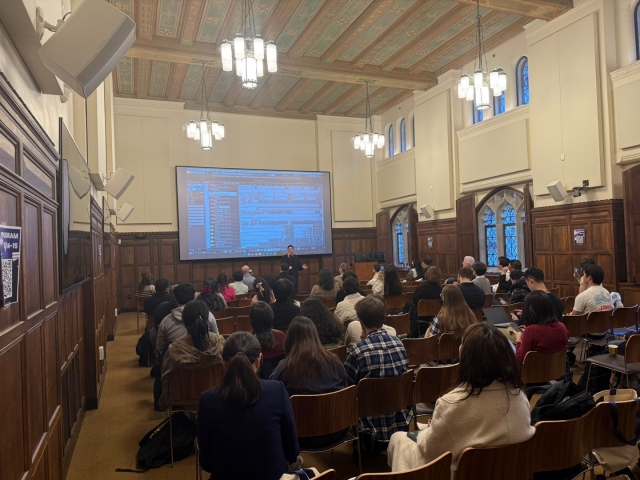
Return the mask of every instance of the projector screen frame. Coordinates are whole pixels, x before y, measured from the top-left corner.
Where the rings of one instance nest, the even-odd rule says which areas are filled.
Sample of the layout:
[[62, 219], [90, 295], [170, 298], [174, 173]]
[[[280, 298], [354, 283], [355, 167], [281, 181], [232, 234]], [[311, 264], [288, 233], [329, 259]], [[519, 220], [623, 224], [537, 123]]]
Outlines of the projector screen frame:
[[264, 169], [210, 166], [175, 165], [176, 195], [177, 222], [178, 236], [178, 255], [179, 261], [197, 262], [202, 261], [229, 260], [236, 260], [243, 259], [247, 261], [251, 259], [274, 259], [280, 257], [286, 253], [287, 246], [283, 246], [283, 254], [254, 256], [247, 257], [243, 256], [231, 257], [224, 257], [216, 259], [207, 258], [199, 259], [187, 258], [183, 260], [182, 256], [180, 226], [180, 220], [178, 172], [180, 168], [233, 170], [240, 171], [273, 172], [302, 173], [300, 174], [315, 173], [319, 173], [326, 174], [328, 178], [329, 189], [328, 202], [330, 239], [329, 245], [331, 252], [319, 253], [301, 254], [304, 256], [310, 255], [319, 256], [333, 255], [334, 250], [333, 241], [333, 207], [332, 202], [333, 190], [333, 186], [331, 182], [331, 172], [323, 170], [301, 170], [279, 169]]

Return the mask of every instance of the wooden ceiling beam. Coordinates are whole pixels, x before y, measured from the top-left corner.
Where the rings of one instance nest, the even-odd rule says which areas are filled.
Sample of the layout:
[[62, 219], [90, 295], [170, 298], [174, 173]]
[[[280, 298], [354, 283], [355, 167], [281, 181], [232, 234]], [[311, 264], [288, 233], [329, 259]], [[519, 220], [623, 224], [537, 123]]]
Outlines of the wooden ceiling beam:
[[261, 35], [266, 42], [270, 41], [274, 41], [278, 38], [293, 15], [302, 2], [302, 0], [279, 0], [274, 9], [274, 10], [261, 29]]
[[206, 4], [206, 0], [187, 0], [188, 6], [186, 12], [183, 16], [183, 20], [179, 37], [181, 45], [192, 45], [197, 36], [200, 22], [204, 13], [204, 9]]
[[269, 76], [262, 84], [259, 90], [250, 103], [249, 107], [255, 109], [261, 107], [264, 102], [272, 91], [280, 84], [284, 77], [280, 75], [274, 74], [268, 74]]
[[[536, 19], [551, 20], [573, 8], [573, 0], [565, 0], [561, 3], [553, 0], [480, 0], [480, 5], [490, 9], [524, 16]], [[476, 5], [476, 0], [453, 0], [457, 2], [472, 5]]]
[[134, 13], [137, 30], [137, 38], [151, 40], [155, 32], [155, 23], [157, 15], [158, 4], [158, 0], [140, 0], [134, 3]]
[[329, 91], [336, 88], [336, 84], [333, 82], [328, 82], [322, 87], [299, 108], [300, 113], [308, 113], [319, 99], [323, 95]]
[[228, 90], [222, 102], [224, 106], [229, 107], [233, 107], [235, 104], [239, 96], [241, 95], [243, 87], [242, 86], [242, 81], [240, 77], [236, 76], [231, 86]]
[[349, 101], [363, 92], [365, 88], [365, 84], [356, 84], [339, 97], [326, 107], [322, 114], [327, 115], [332, 115], [336, 110]]
[[281, 112], [287, 109], [291, 103], [314, 82], [314, 79], [308, 79], [300, 78], [297, 82], [282, 98], [276, 105], [275, 108], [276, 111]]
[[136, 97], [143, 99], [148, 97], [149, 86], [150, 82], [151, 65], [152, 61], [147, 59], [139, 59], [134, 62], [134, 65], [137, 64], [136, 73]]
[[[206, 67], [205, 70], [206, 94], [210, 96], [212, 91], [216, 84], [221, 73], [221, 69]], [[202, 94], [202, 81], [200, 81], [198, 88], [195, 95], [194, 100], [199, 103], [201, 102]]]
[[372, 110], [372, 115], [379, 115], [385, 112], [393, 107], [398, 104], [409, 98], [413, 97], [414, 94], [413, 91], [408, 91], [408, 90], [400, 93], [389, 100], [373, 109]]
[[[218, 112], [238, 114], [254, 115], [285, 118], [292, 118], [310, 120], [316, 120], [316, 114], [303, 114], [296, 110], [287, 110], [279, 112], [274, 109], [265, 107], [261, 107], [254, 109], [248, 106], [240, 105], [236, 105], [231, 107], [227, 107], [221, 104], [215, 103], [208, 103], [210, 112]], [[200, 111], [200, 106], [198, 103], [190, 101], [185, 103], [185, 109]], [[123, 97], [126, 95], [118, 95]]]
[[[345, 116], [356, 116], [356, 112], [363, 107], [366, 103], [366, 96], [362, 100], [345, 112], [344, 113]], [[379, 96], [380, 96], [387, 91], [387, 88], [379, 88], [373, 92], [369, 94], [369, 101], [375, 100]]]
[[221, 44], [224, 39], [233, 40], [233, 35], [238, 32], [231, 33], [232, 38], [226, 37], [228, 29], [233, 21], [233, 18], [236, 10], [241, 4], [241, 0], [231, 0], [229, 7], [226, 12], [223, 22], [218, 31], [218, 35], [215, 43], [218, 45]]
[[171, 101], [175, 101], [178, 99], [181, 92], [182, 86], [187, 70], [188, 66], [184, 64], [180, 64], [172, 63], [170, 69], [169, 84], [167, 90], [167, 99]]

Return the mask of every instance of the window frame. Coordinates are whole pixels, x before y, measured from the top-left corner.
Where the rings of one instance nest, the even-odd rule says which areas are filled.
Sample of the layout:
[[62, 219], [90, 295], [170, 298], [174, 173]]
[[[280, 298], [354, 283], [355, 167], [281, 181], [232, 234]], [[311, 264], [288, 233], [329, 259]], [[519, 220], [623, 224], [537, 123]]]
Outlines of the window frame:
[[393, 158], [394, 154], [394, 149], [395, 151], [394, 145], [393, 124], [389, 125], [387, 133], [388, 133], [388, 156]]
[[478, 110], [476, 107], [476, 101], [475, 96], [474, 94], [474, 99], [471, 103], [472, 107], [472, 119], [473, 125], [480, 123], [484, 120], [484, 111], [482, 110]]
[[400, 122], [399, 128], [400, 136], [400, 151], [401, 153], [406, 152], [407, 148], [406, 135], [406, 119], [402, 118]]
[[[493, 98], [493, 112], [494, 116], [496, 116], [506, 112], [506, 99], [505, 92], [503, 91], [500, 96], [496, 97], [495, 95]], [[504, 108], [502, 108], [502, 105], [504, 105]]]
[[636, 60], [640, 60], [640, 1], [638, 1], [634, 9], [634, 21], [635, 33], [636, 55]]
[[[530, 84], [528, 64], [528, 56], [522, 56], [518, 61], [516, 65], [516, 83], [517, 105], [520, 106], [529, 104], [530, 100]], [[525, 66], [526, 64], [527, 76], [527, 86], [529, 99], [525, 102], [524, 87], [524, 74]]]

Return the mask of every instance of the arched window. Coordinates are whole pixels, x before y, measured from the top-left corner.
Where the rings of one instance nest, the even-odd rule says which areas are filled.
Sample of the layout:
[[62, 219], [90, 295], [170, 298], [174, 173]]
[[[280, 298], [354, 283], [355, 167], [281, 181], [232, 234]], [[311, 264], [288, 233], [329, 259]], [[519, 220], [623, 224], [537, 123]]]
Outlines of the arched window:
[[478, 229], [480, 252], [480, 259], [490, 267], [497, 267], [498, 256], [505, 256], [511, 259], [517, 259], [524, 263], [524, 225], [525, 219], [524, 196], [518, 192], [508, 189], [500, 191], [485, 201], [478, 211]]
[[506, 110], [505, 97], [505, 92], [503, 91], [500, 96], [494, 96], [493, 99], [493, 106], [494, 116], [505, 112]]
[[637, 59], [640, 60], [640, 2], [638, 2], [635, 8], [634, 16], [635, 22], [636, 49]]
[[528, 104], [530, 99], [529, 90], [529, 76], [528, 57], [522, 57], [518, 62], [516, 68], [516, 78], [517, 96], [517, 100], [518, 106]]
[[472, 106], [472, 112], [473, 124], [476, 124], [484, 120], [484, 111], [482, 110], [478, 110], [476, 107], [476, 103], [475, 98], [473, 102], [471, 102]]
[[393, 125], [390, 125], [388, 129], [388, 156], [391, 157], [394, 155], [394, 144], [393, 129]]
[[404, 257], [405, 257], [404, 247], [403, 234], [403, 227], [401, 223], [396, 223], [396, 232], [397, 252], [397, 256], [396, 263], [399, 264], [405, 263]]
[[414, 149], [416, 145], [416, 141], [415, 122], [415, 116], [416, 115], [412, 116], [412, 126], [411, 124], [412, 130], [412, 146]]
[[405, 152], [406, 150], [406, 120], [403, 118], [400, 123], [400, 143], [401, 152]]
[[405, 207], [397, 213], [393, 219], [391, 227], [392, 235], [393, 257], [393, 263], [398, 266], [402, 266], [408, 262], [411, 255], [409, 241], [409, 223], [408, 221], [409, 207]]

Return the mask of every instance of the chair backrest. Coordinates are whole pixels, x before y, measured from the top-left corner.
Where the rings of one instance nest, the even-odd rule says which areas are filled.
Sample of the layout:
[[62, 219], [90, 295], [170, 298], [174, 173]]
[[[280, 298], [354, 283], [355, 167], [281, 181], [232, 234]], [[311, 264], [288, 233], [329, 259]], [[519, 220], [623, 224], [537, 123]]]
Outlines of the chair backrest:
[[485, 298], [483, 306], [483, 308], [489, 308], [491, 305], [493, 301], [493, 294], [485, 294]]
[[303, 302], [311, 296], [308, 294], [299, 294], [297, 295], [296, 295], [295, 299], [300, 302]]
[[555, 288], [549, 288], [548, 291], [549, 293], [554, 295], [557, 296], [559, 288], [557, 287], [553, 287]]
[[404, 314], [392, 315], [387, 315], [385, 319], [385, 324], [392, 327], [396, 330], [396, 335], [409, 334], [410, 332], [410, 316], [409, 312]]
[[415, 283], [410, 285], [408, 284], [403, 284], [403, 291], [412, 295], [413, 295], [414, 292], [420, 287], [421, 283]]
[[612, 327], [612, 318], [611, 311], [598, 311], [596, 312], [592, 312], [588, 314], [586, 326], [587, 332], [592, 334], [597, 333], [609, 332]]
[[405, 298], [403, 294], [398, 294], [400, 295], [385, 296], [385, 305], [388, 310], [393, 309], [400, 309], [404, 307], [405, 303]]
[[401, 472], [383, 473], [369, 473], [359, 475], [355, 480], [450, 480], [451, 476], [451, 467], [452, 455], [450, 452], [446, 452], [436, 459], [425, 465], [414, 469]]
[[347, 347], [344, 345], [338, 347], [330, 349], [327, 349], [327, 351], [337, 356], [339, 359], [341, 363], [345, 363], [347, 355]]
[[566, 371], [566, 348], [554, 354], [547, 354], [534, 351], [529, 351], [526, 355], [522, 367], [522, 379], [525, 384], [550, 382], [556, 380], [564, 375]]
[[625, 350], [625, 363], [640, 363], [640, 334], [635, 334], [630, 336], [627, 342]]
[[474, 480], [480, 478], [495, 479], [499, 478], [513, 480], [528, 480], [532, 477], [531, 460], [531, 450], [533, 443], [533, 438], [520, 443], [496, 447], [474, 448], [468, 448], [463, 451], [459, 459], [456, 470], [456, 480]]
[[373, 378], [365, 378], [360, 380], [357, 386], [358, 408], [358, 418], [372, 416], [390, 414], [403, 410], [408, 406], [413, 405], [413, 378], [414, 374], [413, 370], [409, 369], [403, 374], [395, 377]]
[[144, 301], [150, 296], [143, 296], [136, 294], [136, 298], [135, 296], [136, 302], [136, 307], [137, 311], [144, 311]]
[[439, 336], [438, 349], [438, 360], [456, 360], [460, 357], [459, 352], [461, 342], [461, 338], [456, 338], [453, 333], [444, 333]]
[[359, 282], [360, 286], [367, 286], [368, 282], [368, 280], [360, 280]]
[[236, 331], [245, 331], [250, 332], [252, 331], [252, 327], [250, 323], [249, 316], [247, 315], [238, 315], [235, 320], [236, 320]]
[[412, 303], [413, 301], [413, 292], [407, 291], [406, 292], [406, 288], [403, 287], [404, 292], [403, 294], [405, 301], [405, 303], [409, 302]]
[[225, 315], [227, 316], [231, 316], [236, 317], [240, 315], [249, 315], [249, 313], [250, 307], [230, 307], [226, 309], [225, 310]]
[[239, 300], [248, 299], [246, 298], [251, 299], [253, 295], [249, 294], [250, 293], [246, 293], [244, 294], [236, 294], [236, 299]]
[[295, 395], [290, 398], [293, 409], [298, 437], [311, 437], [332, 434], [356, 425], [357, 421], [357, 386], [351, 386], [332, 393], [313, 395]]
[[222, 380], [224, 373], [223, 364], [218, 364], [210, 367], [197, 369], [188, 369], [178, 368], [169, 374], [167, 394], [167, 399], [169, 404], [175, 406], [180, 405], [185, 402], [190, 402], [198, 401], [202, 393], [218, 385]]
[[575, 302], [575, 297], [573, 296], [568, 296], [564, 298], [564, 309], [563, 313], [566, 315], [570, 314], [573, 310], [573, 309]]
[[216, 318], [216, 322], [218, 329], [220, 335], [229, 335], [233, 334], [236, 330], [235, 323], [235, 318], [231, 316], [230, 317]]
[[314, 478], [318, 480], [336, 480], [336, 474], [335, 470], [332, 469], [324, 471], [315, 477]]
[[564, 324], [568, 331], [570, 337], [580, 337], [586, 334], [586, 328], [587, 314], [577, 315], [572, 315], [566, 314], [559, 320]]
[[336, 306], [336, 301], [335, 299], [331, 299], [329, 300], [323, 299], [322, 301], [324, 305], [328, 308], [335, 308]]
[[331, 313], [335, 313], [335, 311], [336, 307], [329, 307], [328, 309]]
[[438, 359], [438, 337], [436, 336], [426, 338], [410, 339], [403, 339], [402, 342], [405, 348], [411, 366], [416, 366], [437, 361]]
[[227, 306], [230, 307], [240, 307], [240, 300], [238, 299], [235, 300], [227, 301]]
[[148, 315], [147, 313], [146, 318], [146, 331], [150, 331], [156, 326], [155, 319], [153, 315]]
[[636, 316], [638, 307], [638, 304], [630, 307], [619, 307], [614, 310], [612, 318], [613, 326], [614, 329], [619, 328], [637, 327], [637, 320]]
[[571, 420], [545, 421], [536, 423], [536, 431], [533, 442], [531, 467], [533, 472], [544, 472], [564, 469], [579, 464], [586, 455], [591, 452], [593, 445], [593, 421], [595, 413], [594, 408], [580, 418]]
[[414, 385], [414, 403], [434, 403], [445, 392], [455, 385], [460, 367], [459, 363], [451, 365], [445, 365], [434, 367], [422, 367], [417, 370]]
[[426, 317], [433, 316], [437, 315], [441, 308], [441, 304], [439, 300], [425, 300], [423, 299], [418, 302], [418, 317]]
[[508, 304], [503, 306], [503, 309], [504, 307], [506, 313], [509, 314], [513, 311], [516, 310], [522, 310], [523, 306], [523, 302], [517, 302], [519, 303]]
[[[597, 405], [594, 420], [594, 448], [617, 447], [625, 445], [625, 443], [620, 442], [613, 432], [613, 421], [611, 415], [612, 409], [608, 402], [602, 402]], [[624, 438], [630, 441], [635, 438], [635, 425], [638, 408], [635, 400], [616, 402], [618, 413], [618, 430]]]
[[480, 309], [473, 309], [472, 311], [476, 319], [476, 322], [481, 322], [483, 317], [483, 313], [482, 309], [478, 308]]
[[251, 306], [252, 298], [242, 298], [244, 299], [240, 299], [240, 306], [243, 307], [249, 307]]

